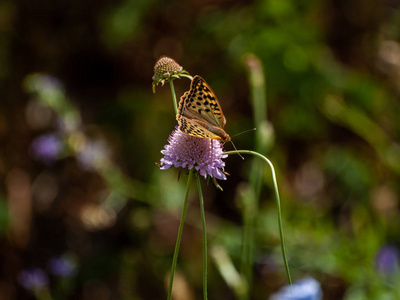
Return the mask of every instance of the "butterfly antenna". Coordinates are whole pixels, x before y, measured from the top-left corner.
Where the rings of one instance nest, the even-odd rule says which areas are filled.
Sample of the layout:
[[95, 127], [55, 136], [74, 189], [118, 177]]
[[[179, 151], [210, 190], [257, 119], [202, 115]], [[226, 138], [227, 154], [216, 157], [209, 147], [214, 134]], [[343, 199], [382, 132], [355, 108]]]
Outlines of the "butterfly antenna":
[[[234, 137], [247, 132], [251, 131], [255, 131], [257, 129], [255, 128], [251, 128], [253, 129], [249, 129], [234, 135], [231, 137]], [[229, 141], [233, 144], [232, 145], [236, 151], [239, 156], [244, 160], [244, 157], [241, 155], [240, 154], [234, 144], [232, 140]]]
[[234, 144], [232, 140], [230, 141], [238, 155], [242, 158], [243, 161], [244, 159], [245, 158], [241, 155], [240, 154]]
[[235, 137], [244, 133], [251, 131], [255, 131], [257, 129], [255, 128], [251, 128], [253, 129], [249, 129], [242, 132], [236, 134], [230, 137]]

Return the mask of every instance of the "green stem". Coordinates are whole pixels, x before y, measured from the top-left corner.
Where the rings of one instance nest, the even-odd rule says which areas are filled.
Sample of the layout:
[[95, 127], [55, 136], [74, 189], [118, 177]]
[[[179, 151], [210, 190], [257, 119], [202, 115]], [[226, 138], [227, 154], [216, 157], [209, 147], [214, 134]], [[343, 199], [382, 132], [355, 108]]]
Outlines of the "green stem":
[[177, 100], [175, 91], [174, 86], [172, 78], [171, 80], [169, 80], [171, 90], [173, 101], [175, 112], [175, 114], [178, 114]]
[[269, 165], [271, 169], [274, 188], [275, 192], [277, 209], [278, 209], [278, 219], [279, 231], [281, 243], [281, 247], [282, 255], [288, 281], [291, 286], [292, 283], [289, 268], [284, 245], [284, 240], [282, 223], [281, 208], [280, 200], [277, 182], [274, 168], [272, 163], [264, 156], [257, 152], [252, 151], [248, 150], [236, 150], [234, 151], [230, 151], [223, 153], [228, 155], [240, 153], [245, 154], [249, 154], [254, 155], [260, 158], [265, 161]]
[[[247, 280], [248, 289], [251, 291], [253, 278], [252, 274], [253, 270], [252, 270], [254, 259], [254, 233], [255, 219], [255, 215], [250, 212], [245, 212], [244, 221], [243, 244], [243, 251], [241, 259], [242, 263], [241, 270]], [[250, 294], [246, 294], [239, 299], [249, 299]], [[252, 198], [252, 202], [256, 201]]]
[[197, 185], [199, 196], [201, 212], [202, 223], [203, 237], [203, 300], [207, 300], [207, 242], [206, 223], [205, 216], [204, 203], [201, 186], [200, 182], [200, 178], [201, 177], [197, 176]]
[[[264, 171], [264, 167], [255, 157], [251, 165], [249, 181], [253, 191], [243, 203], [246, 205], [243, 216], [244, 220], [244, 229], [243, 236], [244, 246], [242, 256], [242, 272], [247, 278], [249, 290], [252, 290], [253, 280], [253, 269], [255, 250], [255, 236], [254, 231], [255, 231], [257, 215]], [[253, 110], [254, 124], [258, 131], [255, 136], [255, 151], [262, 153], [268, 149], [265, 145], [264, 124], [267, 123], [267, 108], [266, 85], [262, 64], [258, 57], [253, 54], [249, 54], [244, 57], [245, 64], [248, 69], [248, 78], [250, 90], [251, 101]]]
[[180, 77], [185, 77], [191, 80], [193, 80], [193, 77], [191, 75], [187, 74], [181, 74]]
[[[174, 110], [175, 110], [175, 114], [178, 114], [178, 104], [176, 95], [173, 82], [173, 81], [172, 77], [171, 79], [167, 81], [170, 83], [171, 92], [173, 100]], [[182, 74], [179, 76], [189, 78], [191, 80], [193, 80], [193, 77], [187, 74]]]
[[174, 275], [176, 267], [179, 250], [182, 235], [184, 223], [187, 207], [189, 190], [192, 177], [193, 173], [193, 169], [192, 168], [189, 172], [188, 178], [185, 195], [182, 211], [181, 216], [176, 243], [173, 258], [170, 277], [168, 295], [168, 300], [171, 300]]

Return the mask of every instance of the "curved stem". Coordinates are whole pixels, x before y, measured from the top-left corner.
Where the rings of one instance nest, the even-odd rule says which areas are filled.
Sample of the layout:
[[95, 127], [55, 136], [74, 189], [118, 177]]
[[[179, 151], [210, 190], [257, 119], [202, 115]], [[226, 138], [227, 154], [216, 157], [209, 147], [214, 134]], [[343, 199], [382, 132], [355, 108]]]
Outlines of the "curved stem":
[[200, 178], [201, 177], [197, 176], [197, 185], [199, 196], [201, 212], [202, 223], [203, 239], [203, 300], [207, 300], [207, 242], [206, 223], [205, 216], [204, 203], [201, 186], [200, 182]]
[[193, 173], [193, 169], [192, 168], [189, 172], [187, 184], [186, 188], [184, 201], [183, 205], [178, 233], [174, 252], [173, 259], [170, 276], [168, 295], [168, 300], [171, 300], [174, 275], [176, 267], [179, 250], [182, 235], [184, 223], [187, 207], [189, 190], [192, 177]]
[[273, 183], [275, 192], [277, 209], [278, 209], [278, 219], [279, 231], [281, 243], [281, 247], [282, 255], [285, 267], [287, 278], [288, 281], [291, 286], [292, 283], [289, 268], [284, 245], [284, 240], [282, 224], [281, 208], [278, 187], [274, 168], [272, 163], [264, 156], [257, 152], [248, 150], [234, 150], [236, 151], [231, 151], [225, 152], [223, 153], [228, 155], [240, 153], [245, 154], [249, 154], [254, 155], [260, 158], [266, 162], [270, 167], [272, 174]]
[[180, 77], [185, 77], [191, 80], [193, 80], [193, 77], [191, 75], [187, 74], [180, 74]]

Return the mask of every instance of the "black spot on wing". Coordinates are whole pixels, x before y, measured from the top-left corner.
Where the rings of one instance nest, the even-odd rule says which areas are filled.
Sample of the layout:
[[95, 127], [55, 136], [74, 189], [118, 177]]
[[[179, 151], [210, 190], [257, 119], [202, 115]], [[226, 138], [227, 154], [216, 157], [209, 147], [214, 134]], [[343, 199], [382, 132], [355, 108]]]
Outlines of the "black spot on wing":
[[211, 94], [207, 94], [203, 97], [207, 98], [207, 99], [212, 101], [214, 98]]

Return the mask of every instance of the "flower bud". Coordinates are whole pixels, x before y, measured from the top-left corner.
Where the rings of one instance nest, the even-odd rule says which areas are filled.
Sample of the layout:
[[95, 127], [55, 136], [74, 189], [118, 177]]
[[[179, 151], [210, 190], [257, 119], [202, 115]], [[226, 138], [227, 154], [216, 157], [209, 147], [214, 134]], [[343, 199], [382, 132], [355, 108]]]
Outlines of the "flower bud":
[[171, 78], [179, 78], [179, 75], [187, 73], [187, 72], [183, 70], [183, 67], [179, 65], [176, 61], [169, 57], [165, 56], [164, 56], [160, 58], [159, 58], [154, 67], [153, 85], [153, 92], [155, 92], [155, 88], [160, 82], [162, 85]]

